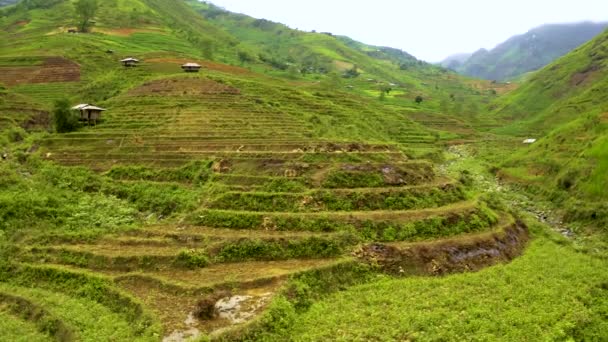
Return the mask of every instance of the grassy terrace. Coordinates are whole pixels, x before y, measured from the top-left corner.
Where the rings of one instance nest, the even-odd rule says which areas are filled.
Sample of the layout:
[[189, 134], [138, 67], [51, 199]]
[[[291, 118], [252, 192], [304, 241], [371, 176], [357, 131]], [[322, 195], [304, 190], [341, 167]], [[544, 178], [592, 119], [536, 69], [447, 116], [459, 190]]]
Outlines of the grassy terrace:
[[[524, 150], [519, 137], [494, 135], [504, 131], [527, 133], [511, 122], [511, 101], [533, 102], [508, 86], [466, 79], [411, 57], [330, 35], [296, 31], [282, 25], [220, 11], [211, 5], [194, 1], [128, 0], [100, 1], [92, 33], [67, 34], [74, 23], [72, 2], [59, 0], [43, 4], [33, 1], [0, 12], [0, 152], [9, 154], [0, 164], [0, 339], [15, 341], [182, 341], [187, 339], [252, 340], [460, 340], [476, 336], [481, 340], [605, 340], [605, 260], [583, 253], [594, 248], [564, 240], [515, 209], [517, 203], [486, 177], [486, 164], [446, 159], [446, 147], [465, 143], [505, 177], [519, 177], [534, 185], [544, 185], [529, 174], [531, 162], [521, 165], [516, 162], [532, 156], [543, 165], [572, 153], [598, 161], [599, 171], [572, 176], [592, 175], [580, 190], [602, 199], [605, 110], [598, 110], [547, 137], [544, 143]], [[107, 109], [100, 123], [60, 134], [50, 130], [52, 103], [61, 97], [75, 103], [93, 103]], [[547, 148], [568, 132], [599, 139], [587, 150], [575, 142]], [[194, 61], [204, 66], [199, 74], [184, 74], [179, 65]], [[215, 304], [230, 300], [242, 304], [219, 316]], [[117, 60], [131, 56], [143, 60], [137, 68], [123, 68]], [[527, 88], [543, 96], [536, 109], [550, 102], [536, 84]], [[581, 105], [587, 109], [589, 91], [581, 91]], [[358, 65], [358, 77], [341, 77]], [[551, 114], [548, 109], [531, 122], [538, 123]], [[491, 104], [501, 115], [483, 115]], [[449, 147], [465, 160], [465, 148]], [[577, 214], [592, 214], [583, 206]], [[393, 90], [380, 95], [389, 83]]]
[[[420, 156], [434, 156], [441, 138], [396, 110], [366, 102], [360, 95], [323, 90], [311, 83], [293, 88], [284, 79], [260, 79], [252, 75], [210, 70], [198, 76], [163, 75], [152, 64], [137, 72], [144, 78], [120, 94], [100, 103], [109, 109], [100, 124], [67, 134], [50, 134], [39, 141], [38, 159], [28, 164], [38, 185], [50, 181], [58, 198], [50, 200], [72, 208], [65, 214], [72, 217], [68, 222], [53, 219], [58, 216], [48, 211], [48, 218], [31, 224], [50, 227], [45, 232], [34, 229], [15, 236], [10, 255], [14, 265], [27, 273], [43, 274], [50, 279], [71, 279], [115, 294], [113, 299], [132, 302], [138, 315], [116, 315], [116, 306], [93, 293], [77, 294], [54, 283], [43, 289], [50, 292], [48, 300], [41, 300], [38, 293], [21, 293], [25, 280], [4, 281], [10, 294], [22, 294], [33, 303], [46, 309], [80, 339], [89, 339], [88, 315], [75, 322], [59, 309], [50, 312], [52, 295], [74, 297], [74, 305], [93, 305], [89, 315], [99, 315], [106, 322], [121, 321], [113, 338], [120, 340], [188, 334], [194, 328], [200, 334], [214, 333], [235, 325], [231, 320], [204, 316], [205, 304], [230, 295], [247, 295], [252, 315], [260, 316], [295, 278], [323, 274], [345, 277], [344, 284], [359, 283], [373, 274], [357, 251], [374, 243], [407, 242], [423, 248], [430, 240], [452, 237], [455, 245], [469, 241], [471, 234], [504, 230], [503, 214], [488, 207], [459, 182], [437, 174], [433, 161]], [[20, 94], [35, 91], [33, 84], [15, 87]], [[17, 182], [13, 191], [25, 191], [28, 183]], [[138, 321], [135, 331], [120, 327]], [[83, 225], [92, 227], [83, 231], [66, 228]], [[19, 166], [5, 170], [15, 176]], [[17, 272], [9, 268], [4, 275]], [[52, 338], [47, 331], [37, 332]], [[44, 104], [42, 92], [37, 99]], [[21, 320], [19, 324], [37, 324]]]

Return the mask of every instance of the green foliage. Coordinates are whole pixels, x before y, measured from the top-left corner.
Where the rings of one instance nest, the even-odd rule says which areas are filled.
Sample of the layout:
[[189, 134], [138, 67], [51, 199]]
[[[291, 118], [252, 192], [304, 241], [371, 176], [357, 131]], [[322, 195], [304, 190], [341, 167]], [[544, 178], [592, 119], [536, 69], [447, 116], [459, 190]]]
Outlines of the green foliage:
[[98, 8], [97, 0], [77, 0], [74, 4], [76, 12], [80, 18], [80, 22], [79, 27], [81, 32], [88, 32], [91, 23], [91, 19], [94, 18]]
[[261, 326], [263, 327], [264, 331], [281, 334], [287, 332], [290, 327], [296, 323], [296, 311], [293, 305], [283, 296], [280, 296], [275, 298], [266, 310], [266, 311], [261, 318]]
[[328, 268], [315, 270], [293, 276], [289, 281], [284, 292], [289, 300], [299, 313], [307, 311], [313, 303], [352, 286], [365, 283], [370, 281], [377, 277], [372, 268], [367, 265], [355, 262], [349, 263], [341, 263]]
[[46, 335], [54, 337], [58, 340], [72, 340], [75, 338], [74, 334], [66, 324], [49, 312], [25, 298], [18, 296], [0, 293], [0, 303], [2, 303], [5, 310], [24, 321], [31, 320], [35, 323], [38, 331]]
[[272, 241], [244, 239], [240, 241], [222, 246], [215, 256], [215, 259], [219, 262], [228, 262], [254, 260], [279, 260], [313, 258], [327, 258], [341, 256], [345, 251], [346, 247], [354, 245], [358, 240], [349, 234], [343, 234], [330, 239], [314, 237], [299, 240], [287, 241]]
[[22, 320], [2, 310], [0, 313], [0, 328], [3, 333], [3, 337], [10, 341], [21, 342], [48, 342], [53, 341], [53, 338], [38, 331], [38, 328], [33, 323]]
[[603, 266], [603, 262], [575, 252], [568, 246], [561, 246], [546, 240], [535, 240], [525, 255], [510, 264], [490, 268], [477, 273], [468, 273], [440, 278], [415, 277], [400, 280], [386, 279], [349, 289], [312, 305], [309, 310], [295, 317], [296, 324], [275, 332], [268, 340], [281, 340], [285, 335], [297, 340], [333, 340], [339, 331], [344, 340], [352, 340], [360, 338], [378, 340], [392, 340], [405, 338], [424, 340], [461, 340], [473, 336], [495, 340], [524, 340], [529, 339], [570, 340], [602, 340], [605, 336], [606, 321], [601, 317], [608, 307]]
[[385, 182], [381, 173], [377, 172], [346, 171], [345, 171], [332, 171], [325, 179], [323, 183], [323, 187], [328, 188], [351, 188], [374, 187], [380, 187], [385, 186]]
[[162, 217], [169, 216], [175, 213], [193, 209], [195, 208], [198, 202], [198, 197], [196, 192], [191, 191], [182, 185], [167, 183], [156, 183], [144, 181], [135, 181], [137, 182], [114, 183], [106, 183], [103, 190], [104, 193], [114, 196], [132, 203], [139, 211], [156, 213]]
[[55, 129], [58, 133], [67, 133], [76, 130], [79, 126], [78, 118], [75, 113], [71, 111], [69, 102], [66, 98], [55, 102], [53, 113], [53, 121]]
[[114, 179], [121, 180], [136, 180], [147, 181], [170, 182], [184, 182], [199, 185], [205, 184], [211, 176], [211, 170], [212, 162], [202, 161], [193, 161], [186, 165], [179, 168], [172, 169], [164, 168], [152, 168], [140, 166], [116, 166], [109, 170], [106, 175]]
[[[101, 180], [91, 172], [83, 168], [63, 168], [44, 163], [40, 165], [31, 164], [26, 165], [27, 169], [18, 170], [17, 166], [6, 163], [0, 166], [0, 174], [3, 174], [1, 184], [5, 185], [0, 193], [0, 229], [11, 235], [19, 230], [30, 229], [60, 229], [66, 231], [83, 230], [101, 232], [112, 231], [135, 222], [136, 216], [136, 211], [115, 197], [106, 197], [96, 192], [101, 186]], [[23, 172], [32, 173], [24, 175]]]
[[[33, 294], [37, 301], [42, 301], [53, 308], [53, 312], [60, 312], [62, 316], [82, 328], [81, 332], [85, 332], [91, 339], [99, 337], [101, 333], [117, 336], [121, 335], [128, 339], [151, 339], [160, 332], [160, 325], [142, 307], [140, 303], [116, 289], [111, 282], [84, 274], [67, 271], [59, 268], [41, 267], [21, 265], [3, 267], [0, 271], [0, 289], [10, 283], [10, 291], [29, 295]], [[83, 320], [77, 320], [75, 314], [82, 314]], [[17, 287], [22, 287], [23, 291], [19, 291]]]
[[244, 210], [251, 211], [284, 212], [349, 211], [392, 210], [403, 210], [438, 207], [468, 198], [460, 186], [447, 185], [440, 189], [434, 187], [387, 190], [379, 191], [341, 191], [319, 190], [311, 191], [300, 194], [292, 193], [264, 193], [252, 192], [248, 193], [232, 192], [224, 194], [210, 204], [208, 208]]
[[361, 73], [358, 70], [358, 69], [357, 65], [354, 65], [353, 67], [344, 72], [343, 77], [346, 78], [355, 78], [359, 76], [360, 76]]
[[200, 211], [189, 216], [188, 221], [195, 225], [236, 229], [268, 229], [284, 231], [339, 232], [350, 232], [367, 241], [409, 241], [450, 236], [486, 230], [498, 221], [497, 215], [482, 203], [477, 210], [469, 213], [459, 214], [450, 214], [409, 222], [397, 222], [386, 220], [353, 219], [345, 216], [317, 215], [313, 216], [297, 215], [269, 215], [260, 213], [211, 210]]
[[189, 250], [183, 250], [179, 252], [175, 260], [175, 263], [177, 266], [191, 268], [189, 269], [203, 268], [209, 265], [210, 261], [208, 256], [206, 252], [202, 250], [197, 250], [191, 249]]

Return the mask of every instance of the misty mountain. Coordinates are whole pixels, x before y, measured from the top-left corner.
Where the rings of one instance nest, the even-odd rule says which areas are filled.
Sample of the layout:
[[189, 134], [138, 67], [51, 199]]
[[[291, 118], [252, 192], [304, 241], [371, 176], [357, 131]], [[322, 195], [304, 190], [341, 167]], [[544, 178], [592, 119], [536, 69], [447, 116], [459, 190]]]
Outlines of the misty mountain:
[[491, 80], [506, 80], [514, 78], [531, 71], [538, 70], [598, 35], [608, 27], [608, 23], [581, 22], [572, 24], [553, 24], [537, 27], [522, 35], [514, 36], [491, 50], [481, 49], [472, 54], [466, 61], [458, 63], [458, 59], [446, 59], [442, 64], [448, 63], [450, 68], [462, 74], [473, 77]]
[[458, 54], [454, 54], [449, 56], [439, 63], [443, 67], [455, 70], [455, 69], [460, 67], [464, 63], [472, 56], [472, 53], [460, 53]]

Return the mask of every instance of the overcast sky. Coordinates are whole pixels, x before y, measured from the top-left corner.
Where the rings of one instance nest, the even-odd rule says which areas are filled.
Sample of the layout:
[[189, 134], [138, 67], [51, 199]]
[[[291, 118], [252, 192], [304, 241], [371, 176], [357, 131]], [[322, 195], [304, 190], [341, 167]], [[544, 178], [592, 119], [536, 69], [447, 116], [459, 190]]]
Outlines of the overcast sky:
[[291, 27], [309, 31], [314, 30], [349, 36], [368, 44], [389, 46], [402, 49], [425, 61], [436, 62], [452, 54], [463, 52], [473, 52], [483, 47], [489, 49], [514, 35], [524, 33], [534, 27], [547, 23], [577, 22], [586, 20], [599, 21], [608, 21], [608, 0], [406, 0], [382, 0], [366, 1], [344, 0], [210, 0], [215, 4], [234, 12], [238, 12], [283, 23]]

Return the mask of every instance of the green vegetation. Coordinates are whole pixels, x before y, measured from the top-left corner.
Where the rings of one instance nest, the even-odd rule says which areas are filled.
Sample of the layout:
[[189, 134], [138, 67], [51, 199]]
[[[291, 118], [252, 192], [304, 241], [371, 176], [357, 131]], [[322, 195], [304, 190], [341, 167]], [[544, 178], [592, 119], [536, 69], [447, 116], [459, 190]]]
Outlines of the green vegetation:
[[70, 110], [70, 106], [68, 100], [63, 99], [57, 101], [54, 108], [53, 113], [53, 121], [56, 132], [61, 133], [68, 133], [73, 131], [77, 129], [79, 125], [78, 119], [74, 113]]
[[[156, 341], [201, 332], [192, 338], [235, 340], [453, 340], [472, 338], [492, 340], [545, 339], [605, 340], [606, 234], [606, 147], [606, 33], [518, 85], [463, 78], [445, 69], [417, 60], [402, 50], [368, 45], [328, 33], [304, 32], [270, 21], [231, 13], [205, 2], [151, 0], [71, 1], [24, 1], [0, 10], [0, 330], [10, 340], [71, 340]], [[80, 126], [70, 108], [77, 103], [93, 103], [108, 109], [94, 125]], [[525, 219], [533, 239], [520, 219], [528, 211], [562, 229], [574, 242], [557, 237], [531, 219]], [[243, 324], [216, 317], [216, 301], [242, 302], [236, 316]], [[564, 211], [537, 210], [533, 202], [545, 199]], [[198, 74], [184, 73], [179, 66], [190, 61], [203, 66]], [[129, 56], [141, 60], [137, 67], [125, 68], [119, 61]], [[534, 145], [522, 145], [523, 137], [540, 138]], [[84, 35], [66, 32], [77, 23]], [[472, 271], [438, 278], [433, 275]], [[558, 222], [576, 223], [566, 229]]]
[[[345, 340], [371, 339], [378, 340], [413, 339], [428, 341], [440, 339], [451, 340], [459, 339], [463, 336], [475, 336], [480, 339], [503, 340], [549, 339], [600, 340], [606, 337], [606, 323], [603, 316], [607, 308], [604, 263], [573, 251], [571, 247], [561, 239], [556, 242], [543, 237], [533, 242], [524, 256], [508, 265], [498, 266], [473, 274], [454, 275], [443, 278], [422, 278], [386, 279], [352, 288], [347, 291], [333, 295], [311, 306], [309, 310], [301, 314], [283, 308], [282, 313], [290, 313], [290, 317], [282, 317], [283, 326], [271, 327], [274, 333], [258, 339], [275, 340], [290, 336], [297, 340], [327, 341], [336, 339], [336, 332], [341, 331], [338, 339]], [[289, 302], [281, 304], [289, 307]]]
[[[538, 198], [551, 200], [555, 206], [561, 208], [563, 217], [570, 222], [576, 223], [576, 229], [582, 231], [591, 226], [604, 230], [606, 213], [606, 192], [602, 190], [607, 188], [605, 148], [608, 128], [605, 116], [608, 109], [605, 56], [607, 56], [608, 33], [605, 32], [593, 40], [535, 74], [520, 88], [507, 96], [497, 100], [496, 115], [505, 119], [509, 117], [516, 120], [497, 131], [502, 133], [540, 138], [537, 143], [510, 153], [499, 162], [493, 160], [504, 178], [515, 180]], [[492, 152], [496, 157], [501, 158], [505, 152]], [[523, 117], [523, 109], [534, 114]], [[502, 147], [494, 150], [501, 151]]]
[[88, 32], [89, 28], [91, 24], [91, 19], [94, 18], [96, 12], [98, 7], [97, 0], [79, 0], [74, 4], [76, 12], [80, 17], [80, 22], [79, 27], [81, 32]]

